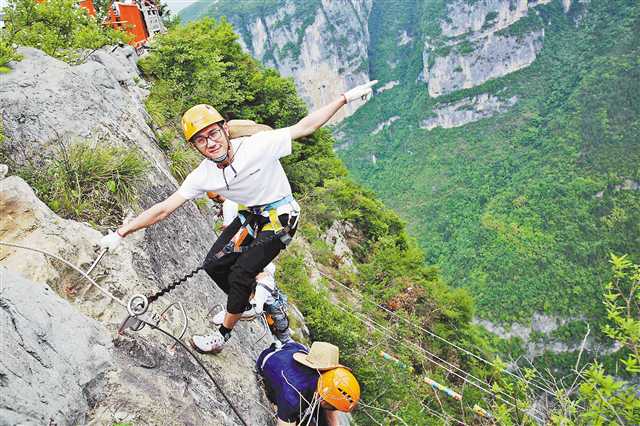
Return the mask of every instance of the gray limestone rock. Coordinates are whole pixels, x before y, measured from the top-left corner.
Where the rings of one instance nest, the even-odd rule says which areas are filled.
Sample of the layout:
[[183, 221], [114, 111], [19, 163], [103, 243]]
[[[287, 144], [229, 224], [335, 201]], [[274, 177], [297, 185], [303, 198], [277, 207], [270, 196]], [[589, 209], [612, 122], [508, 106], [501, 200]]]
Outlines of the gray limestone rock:
[[531, 14], [537, 14], [536, 7], [550, 2], [550, 0], [482, 0], [472, 2], [457, 0], [448, 3], [446, 17], [440, 23], [441, 34], [436, 38], [425, 38], [423, 54], [423, 74], [431, 97], [441, 96], [458, 90], [472, 88], [485, 82], [511, 73], [528, 66], [534, 61], [543, 44], [544, 32], [542, 28], [532, 29], [523, 34], [513, 35], [509, 34], [510, 27]]
[[433, 65], [428, 68], [427, 79], [430, 97], [436, 97], [462, 89], [466, 89], [477, 86], [491, 79], [506, 75], [528, 66], [533, 62], [543, 45], [544, 30], [531, 32], [523, 37], [491, 35], [474, 43], [473, 51], [469, 53], [461, 53], [454, 49], [445, 56], [433, 57]]
[[[47, 156], [56, 154], [55, 148], [60, 138], [71, 143], [80, 138], [88, 138], [99, 143], [135, 147], [152, 166], [139, 189], [140, 208], [146, 208], [174, 193], [178, 186], [148, 124], [143, 102], [145, 92], [135, 82], [134, 57], [106, 48], [89, 56], [82, 65], [70, 65], [47, 56], [36, 49], [20, 48], [24, 59], [0, 80], [0, 111], [4, 123], [5, 147], [16, 166], [43, 162]], [[173, 348], [173, 341], [148, 328], [117, 338], [114, 343], [115, 368], [105, 373], [105, 382], [95, 388], [96, 398], [82, 423], [101, 425], [124, 421], [136, 424], [240, 424], [231, 409], [204, 372], [180, 346]], [[117, 252], [107, 254], [92, 273], [100, 286], [123, 302], [135, 293], [152, 294], [201, 264], [215, 238], [211, 222], [191, 203], [187, 203], [166, 220], [149, 229], [128, 236]], [[22, 179], [14, 176], [2, 180], [0, 190], [0, 240], [46, 250], [86, 270], [98, 254], [96, 245], [102, 234], [88, 225], [59, 217], [45, 205]], [[214, 376], [250, 425], [272, 424], [273, 416], [253, 370], [257, 354], [270, 344], [257, 321], [238, 325], [224, 351], [218, 356], [201, 356], [202, 361]], [[78, 311], [103, 323], [112, 337], [125, 314], [123, 307], [83, 280], [78, 273], [56, 260], [22, 249], [0, 246], [0, 265], [35, 282], [46, 284], [61, 297], [74, 304]], [[226, 296], [205, 273], [201, 272], [151, 306], [156, 314], [174, 302], [180, 302], [186, 311], [190, 325], [183, 343], [192, 335], [210, 332], [212, 328], [207, 312], [217, 304], [225, 305]], [[171, 308], [160, 325], [176, 335], [183, 323], [181, 312]], [[36, 392], [28, 387], [38, 384], [25, 384], [25, 392]], [[74, 349], [86, 351], [86, 346]]]
[[458, 127], [473, 122], [492, 116], [497, 113], [504, 112], [516, 103], [517, 99], [515, 96], [505, 100], [499, 98], [490, 94], [485, 93], [459, 101], [436, 106], [432, 111], [434, 115], [422, 121], [419, 127], [429, 130], [437, 127], [448, 128]]
[[[304, 12], [313, 14], [313, 20], [306, 22], [295, 18], [298, 5], [292, 1], [288, 1], [273, 14], [257, 17], [243, 29], [243, 23], [231, 17], [231, 21], [245, 38], [242, 44], [254, 57], [269, 66], [275, 67], [284, 76], [293, 76], [300, 93], [312, 110], [328, 103], [347, 90], [368, 80], [368, 54], [367, 50], [369, 41], [368, 19], [372, 4], [372, 0], [322, 0], [317, 10]], [[339, 111], [331, 122], [336, 122], [354, 113], [365, 102], [355, 101]], [[298, 37], [302, 31], [301, 41]], [[289, 49], [294, 45], [297, 49]]]
[[134, 56], [126, 56], [127, 48], [119, 48], [111, 54], [111, 48], [106, 47], [93, 53], [80, 65], [71, 65], [53, 58], [36, 49], [23, 47], [17, 50], [25, 59], [15, 63], [11, 72], [3, 75], [0, 81], [0, 113], [3, 121], [5, 138], [3, 147], [17, 166], [26, 164], [37, 165], [60, 149], [60, 143], [82, 139], [122, 146], [138, 146], [153, 164], [163, 167], [166, 163], [156, 145], [154, 133], [148, 125], [149, 117], [142, 103], [147, 92], [132, 82], [138, 74]]
[[81, 314], [68, 302], [60, 298], [50, 287], [34, 283], [2, 267], [0, 273], [0, 327], [2, 334], [0, 341], [0, 363], [2, 367], [0, 375], [0, 424], [47, 424], [68, 425], [85, 424], [93, 399], [92, 390], [105, 380], [104, 376], [113, 364], [113, 345], [106, 329], [102, 324]]

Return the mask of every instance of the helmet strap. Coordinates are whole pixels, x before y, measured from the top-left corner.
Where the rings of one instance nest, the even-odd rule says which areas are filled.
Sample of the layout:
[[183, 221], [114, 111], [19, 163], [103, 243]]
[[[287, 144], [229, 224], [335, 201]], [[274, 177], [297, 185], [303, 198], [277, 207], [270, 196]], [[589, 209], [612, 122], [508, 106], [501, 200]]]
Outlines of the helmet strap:
[[228, 153], [228, 149], [225, 153], [220, 156], [209, 160], [212, 161], [217, 164], [223, 163], [229, 156]]
[[[220, 168], [225, 167], [230, 164], [232, 160], [231, 149], [231, 144], [227, 134], [222, 125], [221, 128], [227, 143], [227, 150], [223, 154], [218, 157], [214, 158], [210, 158], [200, 152], [204, 157], [213, 162]], [[227, 164], [223, 164], [228, 160], [229, 160]]]

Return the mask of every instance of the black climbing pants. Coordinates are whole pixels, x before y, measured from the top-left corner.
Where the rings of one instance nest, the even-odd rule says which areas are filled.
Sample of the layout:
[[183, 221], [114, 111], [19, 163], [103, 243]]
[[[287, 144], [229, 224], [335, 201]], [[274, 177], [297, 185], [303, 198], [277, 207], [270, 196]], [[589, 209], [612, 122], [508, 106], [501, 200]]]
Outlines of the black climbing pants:
[[[241, 253], [231, 252], [215, 260], [215, 257], [236, 234], [242, 225], [238, 217], [228, 226], [224, 230], [218, 239], [214, 243], [205, 260], [205, 271], [228, 296], [227, 305], [227, 312], [234, 314], [242, 313], [248, 304], [251, 293], [255, 290], [255, 278], [286, 246], [273, 231], [261, 231], [263, 227], [269, 223], [269, 218], [257, 215], [242, 212], [250, 224], [255, 225], [258, 230], [255, 239], [248, 234], [240, 246], [250, 246], [247, 251]], [[289, 215], [285, 214], [279, 216], [279, 220], [283, 227], [289, 223]], [[293, 236], [295, 228], [288, 233]]]

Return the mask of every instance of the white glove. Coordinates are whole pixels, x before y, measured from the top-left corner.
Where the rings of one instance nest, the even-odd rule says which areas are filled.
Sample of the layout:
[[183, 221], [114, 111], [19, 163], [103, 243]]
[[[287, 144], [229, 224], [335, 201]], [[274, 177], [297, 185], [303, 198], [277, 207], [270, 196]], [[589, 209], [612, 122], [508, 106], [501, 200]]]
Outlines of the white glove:
[[378, 80], [374, 80], [358, 86], [344, 93], [343, 95], [345, 98], [347, 103], [351, 102], [358, 99], [366, 100], [367, 97], [373, 93], [372, 86], [378, 83]]
[[99, 246], [103, 249], [108, 249], [110, 252], [114, 252], [123, 240], [123, 237], [119, 235], [116, 230], [116, 232], [109, 232], [107, 235], [103, 236], [99, 242]]

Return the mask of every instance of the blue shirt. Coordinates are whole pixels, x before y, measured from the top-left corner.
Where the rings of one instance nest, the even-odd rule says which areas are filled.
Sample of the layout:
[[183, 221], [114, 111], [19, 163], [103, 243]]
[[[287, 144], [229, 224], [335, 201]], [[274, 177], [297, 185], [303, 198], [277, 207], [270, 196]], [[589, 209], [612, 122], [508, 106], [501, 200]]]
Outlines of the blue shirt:
[[[308, 348], [296, 342], [291, 342], [284, 345], [279, 351], [273, 345], [261, 353], [257, 361], [257, 368], [263, 377], [269, 398], [277, 405], [277, 415], [279, 419], [289, 422], [298, 422], [312, 400], [319, 377], [318, 371], [303, 365], [294, 360], [293, 354], [297, 352], [308, 353]], [[262, 368], [262, 363], [266, 356], [273, 352]], [[305, 399], [300, 398], [299, 391]]]

